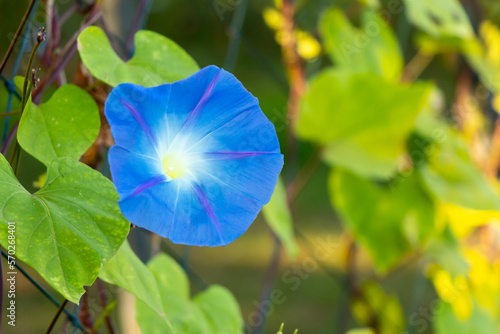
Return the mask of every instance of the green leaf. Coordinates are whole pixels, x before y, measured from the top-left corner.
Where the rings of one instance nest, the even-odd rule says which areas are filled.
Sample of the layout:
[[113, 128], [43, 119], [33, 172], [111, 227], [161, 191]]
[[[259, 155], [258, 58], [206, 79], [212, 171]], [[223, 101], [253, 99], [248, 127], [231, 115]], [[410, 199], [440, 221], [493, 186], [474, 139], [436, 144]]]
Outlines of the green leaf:
[[145, 303], [161, 317], [165, 318], [158, 288], [155, 277], [148, 268], [135, 254], [131, 248], [127, 240], [125, 241], [113, 258], [104, 264], [99, 274], [101, 279], [109, 283], [123, 288], [131, 293]]
[[21, 96], [23, 92], [24, 81], [24, 77], [22, 76], [15, 76], [13, 80], [14, 83]]
[[312, 80], [302, 99], [297, 130], [298, 136], [327, 146], [323, 157], [327, 163], [347, 168], [362, 176], [373, 177], [389, 177], [396, 171], [402, 154], [406, 152], [406, 142], [410, 132], [415, 126], [416, 117], [427, 103], [432, 89], [432, 85], [419, 83], [411, 86], [388, 81], [376, 75], [367, 73], [354, 75], [335, 69], [327, 69]]
[[361, 178], [344, 170], [332, 170], [328, 183], [333, 204], [343, 218], [343, 222], [352, 232], [360, 243], [365, 246], [379, 270], [384, 271], [396, 264], [409, 251], [425, 243], [434, 231], [434, 207], [433, 202], [421, 188], [415, 175], [400, 179], [398, 184], [392, 188], [375, 184], [369, 180]]
[[470, 268], [468, 264], [461, 253], [461, 251], [459, 243], [448, 226], [444, 230], [444, 231], [430, 240], [425, 250], [425, 257], [436, 263], [443, 268], [454, 277], [457, 275], [465, 275], [469, 272]]
[[163, 308], [168, 319], [169, 324], [147, 305], [139, 300], [136, 304], [138, 322], [142, 332], [150, 334], [178, 333], [189, 334], [200, 333], [207, 334], [242, 333], [243, 323], [239, 307], [231, 293], [225, 288], [218, 286], [213, 286], [195, 296], [191, 301], [189, 297], [189, 283], [181, 267], [172, 259], [165, 254], [160, 254], [148, 263], [148, 267], [155, 277], [159, 290], [159, 294], [162, 298]]
[[99, 135], [100, 120], [98, 107], [90, 95], [75, 85], [64, 85], [55, 91], [50, 100], [37, 106], [29, 100], [20, 121], [18, 133], [18, 140], [23, 149], [47, 166], [57, 157], [67, 157], [78, 160]]
[[95, 77], [112, 86], [122, 83], [132, 83], [149, 87], [172, 82], [182, 79], [196, 72], [199, 68], [195, 61], [179, 46], [171, 40], [154, 32], [144, 30], [136, 32], [135, 39], [135, 55], [127, 62], [122, 61], [112, 48], [105, 34], [100, 28], [93, 26], [85, 29], [78, 37], [78, 49], [83, 63]]
[[321, 23], [321, 30], [324, 40], [326, 49], [333, 61], [338, 67], [343, 69], [352, 73], [363, 73], [368, 72], [377, 74], [392, 80], [398, 80], [402, 73], [403, 69], [403, 61], [397, 40], [392, 30], [381, 17], [372, 10], [367, 10], [362, 13], [361, 20], [360, 29], [353, 26], [339, 8], [333, 8], [326, 13]]
[[469, 319], [464, 321], [457, 318], [450, 304], [442, 301], [434, 308], [440, 312], [435, 312], [434, 319], [434, 328], [436, 334], [459, 334], [482, 333], [496, 333], [500, 332], [500, 324], [492, 318], [490, 314], [479, 306], [477, 302], [474, 303], [472, 313]]
[[279, 177], [276, 187], [269, 203], [263, 207], [262, 211], [265, 219], [272, 230], [284, 245], [289, 257], [293, 259], [295, 258], [298, 252], [298, 248], [294, 236], [292, 217], [287, 204], [286, 192], [283, 180]]
[[31, 266], [51, 285], [67, 299], [77, 304], [84, 291], [83, 286], [90, 286], [97, 276], [102, 265], [113, 256], [127, 235], [130, 224], [121, 216], [117, 203], [118, 197], [112, 183], [98, 172], [83, 164], [68, 158], [60, 158], [53, 161], [48, 168], [46, 184], [36, 194], [31, 194], [20, 185], [5, 158], [0, 156], [0, 208], [0, 242], [5, 249], [8, 245], [8, 222], [15, 222], [16, 250], [16, 257]]
[[436, 38], [456, 38], [465, 40], [474, 38], [474, 32], [467, 15], [464, 9], [458, 0], [442, 0], [438, 1], [432, 0], [404, 0], [405, 10], [409, 21], [428, 34]]
[[244, 325], [241, 316], [239, 305], [229, 290], [221, 286], [213, 285], [206, 290], [200, 293], [193, 298], [194, 305], [201, 311], [210, 327], [211, 333], [217, 334], [220, 333], [241, 333]]
[[500, 199], [498, 194], [488, 182], [472, 160], [466, 143], [455, 131], [448, 127], [444, 127], [444, 131], [443, 140], [439, 143], [436, 142], [428, 154], [427, 163], [418, 168], [424, 182], [430, 191], [441, 201], [456, 204], [468, 208], [480, 210], [500, 210]]

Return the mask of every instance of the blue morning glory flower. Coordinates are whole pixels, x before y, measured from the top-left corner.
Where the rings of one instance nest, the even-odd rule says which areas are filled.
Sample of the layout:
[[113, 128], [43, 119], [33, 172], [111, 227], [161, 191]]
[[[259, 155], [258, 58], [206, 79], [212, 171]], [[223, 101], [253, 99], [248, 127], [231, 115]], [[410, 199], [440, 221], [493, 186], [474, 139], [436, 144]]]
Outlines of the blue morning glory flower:
[[124, 216], [132, 223], [156, 233], [177, 243], [201, 246], [227, 245], [243, 234], [254, 220], [261, 209], [270, 199], [283, 165], [283, 159], [274, 127], [261, 111], [258, 102], [233, 75], [214, 66], [209, 66], [189, 77], [174, 83], [148, 88], [132, 84], [120, 84], [113, 89], [105, 104], [105, 114], [110, 125], [115, 144], [109, 151], [109, 163], [114, 184], [120, 197], [119, 205]]

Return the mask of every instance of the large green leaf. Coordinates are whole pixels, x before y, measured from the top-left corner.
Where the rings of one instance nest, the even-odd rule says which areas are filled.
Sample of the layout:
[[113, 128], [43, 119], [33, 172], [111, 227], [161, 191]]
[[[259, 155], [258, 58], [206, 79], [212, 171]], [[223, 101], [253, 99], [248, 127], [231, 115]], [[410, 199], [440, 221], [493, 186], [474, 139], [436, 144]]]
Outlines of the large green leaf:
[[165, 313], [169, 321], [167, 322], [163, 319], [146, 304], [138, 300], [136, 305], [138, 322], [142, 333], [155, 334], [176, 333], [181, 334], [230, 334], [243, 333], [243, 322], [238, 304], [230, 292], [221, 286], [213, 286], [195, 296], [191, 301], [189, 297], [189, 283], [181, 267], [172, 259], [164, 254], [160, 254], [148, 263], [148, 267], [156, 278]]
[[269, 203], [263, 207], [262, 211], [265, 219], [272, 230], [284, 245], [289, 257], [293, 259], [296, 257], [298, 250], [294, 235], [292, 218], [287, 203], [286, 192], [284, 184], [281, 178], [279, 178], [276, 187]]
[[488, 182], [472, 160], [466, 143], [456, 132], [448, 127], [444, 127], [444, 131], [443, 140], [439, 143], [435, 143], [429, 151], [426, 164], [421, 165], [419, 170], [424, 182], [431, 192], [441, 201], [456, 204], [468, 208], [480, 210], [500, 210], [500, 198], [498, 194]]
[[[99, 274], [101, 279], [109, 283], [123, 288], [131, 293], [145, 303], [161, 317], [165, 318], [158, 288], [155, 277], [148, 268], [135, 254], [126, 240], [112, 259], [105, 263]], [[168, 273], [171, 275], [176, 273]]]
[[354, 27], [345, 16], [341, 10], [337, 8], [333, 8], [327, 12], [323, 18], [321, 25], [321, 30], [325, 43], [325, 47], [333, 61], [337, 66], [352, 73], [363, 73], [368, 72], [377, 74], [389, 79], [398, 80], [401, 75], [403, 68], [403, 61], [397, 40], [392, 30], [381, 17], [372, 10], [366, 10], [361, 17], [361, 29]]
[[90, 95], [75, 85], [64, 85], [55, 91], [50, 100], [37, 106], [29, 100], [20, 121], [18, 133], [18, 140], [23, 149], [43, 163], [48, 166], [52, 160], [58, 157], [69, 157], [75, 160], [79, 159], [91, 145], [97, 137], [100, 125], [100, 120], [98, 107]]
[[49, 165], [45, 185], [36, 194], [31, 194], [20, 185], [5, 158], [0, 155], [0, 208], [0, 240], [3, 247], [8, 247], [8, 222], [14, 222], [16, 226], [16, 256], [31, 266], [50, 284], [66, 298], [77, 304], [84, 291], [83, 286], [90, 286], [97, 276], [102, 265], [113, 256], [127, 235], [130, 224], [121, 216], [117, 203], [118, 197], [112, 183], [98, 172], [79, 162], [68, 158], [58, 158]]
[[376, 75], [368, 73], [351, 75], [347, 72], [336, 69], [330, 69], [324, 71], [312, 80], [302, 99], [297, 130], [300, 137], [326, 145], [325, 160], [330, 164], [342, 166], [364, 176], [388, 177], [396, 170], [401, 156], [406, 150], [406, 142], [410, 132], [414, 128], [416, 117], [427, 103], [432, 89], [431, 84], [415, 84], [411, 86], [388, 81]]
[[385, 271], [395, 264], [410, 250], [425, 243], [434, 231], [434, 207], [433, 202], [421, 188], [415, 175], [401, 179], [394, 188], [374, 184], [372, 181], [358, 177], [353, 174], [343, 170], [333, 170], [330, 175], [329, 184], [330, 192], [333, 204], [343, 218], [343, 223], [354, 233], [356, 240], [366, 247], [376, 265], [380, 270]]
[[112, 48], [105, 34], [100, 28], [93, 26], [85, 29], [78, 37], [78, 49], [83, 63], [95, 77], [112, 86], [122, 83], [133, 83], [149, 87], [172, 82], [182, 79], [196, 72], [199, 68], [195, 61], [179, 46], [171, 40], [154, 32], [145, 30], [137, 32], [135, 36], [135, 55], [127, 62], [122, 61]]

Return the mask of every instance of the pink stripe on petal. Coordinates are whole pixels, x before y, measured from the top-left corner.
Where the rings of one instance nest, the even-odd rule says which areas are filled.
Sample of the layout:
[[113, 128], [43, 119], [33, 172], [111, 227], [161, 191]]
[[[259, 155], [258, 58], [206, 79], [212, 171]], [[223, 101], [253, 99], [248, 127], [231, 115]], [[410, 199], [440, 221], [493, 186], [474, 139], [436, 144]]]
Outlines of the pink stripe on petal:
[[126, 101], [117, 96], [116, 96], [119, 101], [130, 111], [137, 121], [145, 133], [151, 143], [156, 150], [158, 149], [157, 143], [153, 134], [153, 132], [140, 113], [131, 105]]
[[204, 152], [202, 153], [208, 155], [207, 159], [210, 160], [229, 160], [240, 159], [254, 156], [263, 155], [281, 155], [281, 153], [265, 152]]
[[146, 190], [147, 189], [152, 187], [158, 184], [163, 183], [168, 181], [165, 175], [158, 175], [153, 177], [141, 184], [135, 189], [133, 193], [125, 198], [126, 199], [130, 198]]
[[179, 132], [190, 130], [196, 123], [206, 103], [210, 97], [212, 93], [216, 83], [218, 77], [222, 70], [220, 68], [218, 72], [217, 72], [209, 85], [198, 103], [194, 109], [193, 109], [183, 125]]
[[225, 243], [223, 238], [222, 236], [222, 232], [217, 220], [203, 191], [198, 183], [193, 183], [195, 184], [191, 186], [193, 190], [205, 211], [216, 227], [220, 238], [223, 244]]

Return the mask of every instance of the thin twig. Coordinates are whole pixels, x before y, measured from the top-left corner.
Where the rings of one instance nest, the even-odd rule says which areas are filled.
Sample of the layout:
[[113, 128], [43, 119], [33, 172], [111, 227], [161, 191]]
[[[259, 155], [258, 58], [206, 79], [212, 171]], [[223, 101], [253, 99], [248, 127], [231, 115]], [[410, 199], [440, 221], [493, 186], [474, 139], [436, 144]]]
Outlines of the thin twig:
[[413, 82], [419, 77], [432, 61], [434, 57], [430, 55], [427, 55], [419, 51], [413, 58], [406, 66], [403, 73], [401, 80], [403, 82]]
[[10, 146], [12, 142], [16, 136], [19, 123], [19, 119], [14, 125], [11, 130], [8, 134], [1, 148], [0, 153], [6, 156], [7, 153]]
[[235, 66], [238, 55], [242, 37], [241, 31], [245, 18], [249, 0], [243, 0], [236, 8], [234, 12], [229, 31], [229, 41], [225, 59], [224, 62], [224, 68], [230, 72], [234, 71]]
[[46, 332], [46, 334], [50, 334], [56, 323], [60, 315], [64, 309], [68, 301], [66, 298], [60, 306], [57, 312], [53, 318]]
[[85, 292], [82, 296], [80, 300], [80, 309], [78, 317], [84, 327], [91, 329], [94, 328], [94, 324], [92, 320], [92, 318], [89, 312], [88, 295], [88, 289], [89, 288], [85, 287]]
[[23, 17], [21, 22], [7, 51], [0, 65], [0, 73], [2, 73], [3, 69], [4, 69], [18, 39], [23, 29], [25, 24], [27, 21], [29, 16], [35, 5], [35, 3], [39, 0], [31, 0], [31, 1], [25, 14]]
[[0, 113], [0, 118], [3, 117], [5, 117], [15, 115], [20, 113], [22, 111], [18, 110], [15, 110], [17, 111], [6, 112], [4, 113]]
[[60, 58], [54, 67], [50, 74], [46, 75], [39, 84], [37, 88], [33, 92], [33, 102], [36, 104], [40, 102], [43, 94], [50, 86], [58, 76], [60, 71], [62, 71], [66, 66], [76, 52], [77, 50], [77, 38], [80, 32], [87, 27], [93, 24], [101, 15], [101, 13], [97, 11], [92, 14], [90, 18], [81, 28], [70, 40], [64, 47], [64, 52], [61, 54], [65, 57]]
[[344, 299], [341, 303], [343, 306], [338, 314], [338, 326], [335, 332], [340, 333], [346, 332], [349, 323], [350, 317], [351, 311], [350, 313], [351, 298], [359, 294], [356, 282], [357, 278], [356, 267], [356, 246], [355, 242], [352, 238], [349, 243], [348, 250], [346, 257], [346, 272], [345, 279], [344, 283], [346, 292]]
[[148, 10], [147, 10], [152, 0], [140, 0], [136, 10], [135, 15], [132, 21], [126, 42], [127, 54], [132, 52], [135, 33], [139, 30], [147, 14]]
[[309, 160], [306, 164], [288, 186], [287, 189], [287, 198], [289, 206], [291, 206], [295, 200], [298, 195], [302, 190], [309, 180], [314, 174], [321, 163], [321, 149], [317, 149]]
[[69, 17], [70, 18], [74, 13], [75, 13], [78, 8], [78, 5], [75, 1], [67, 10], [67, 11], [62, 14], [59, 19], [59, 23], [61, 27]]

